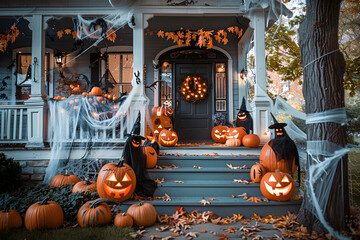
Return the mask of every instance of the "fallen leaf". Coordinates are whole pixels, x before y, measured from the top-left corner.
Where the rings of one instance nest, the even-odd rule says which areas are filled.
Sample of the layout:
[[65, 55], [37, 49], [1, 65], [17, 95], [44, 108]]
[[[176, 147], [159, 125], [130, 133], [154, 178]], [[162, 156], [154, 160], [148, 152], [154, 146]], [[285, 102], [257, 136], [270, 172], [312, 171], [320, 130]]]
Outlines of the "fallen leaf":
[[148, 231], [145, 230], [137, 230], [136, 232], [132, 232], [128, 234], [133, 238], [140, 238], [144, 236], [142, 235]]
[[223, 234], [219, 234], [215, 236], [221, 237], [218, 239], [220, 240], [227, 240], [229, 237], [227, 235]]
[[262, 202], [262, 199], [255, 197], [251, 197], [247, 199], [247, 201], [251, 201], [256, 203], [261, 202]]
[[210, 201], [215, 200], [217, 199], [215, 198], [210, 197], [209, 200], [212, 200]]
[[253, 183], [247, 180], [238, 179], [234, 179], [234, 182], [246, 184], [248, 184]]
[[245, 165], [241, 166], [232, 166], [232, 164], [225, 164], [231, 169], [247, 169], [249, 168]]
[[257, 235], [253, 238], [251, 239], [254, 240], [263, 240], [264, 239], [263, 236], [259, 235]]
[[184, 183], [184, 181], [176, 180], [175, 179], [174, 183]]
[[172, 200], [170, 196], [169, 195], [165, 193], [165, 195], [163, 197], [163, 201], [171, 201]]
[[210, 205], [210, 202], [204, 199], [199, 202], [205, 206], [208, 204]]
[[197, 234], [199, 233], [195, 232], [188, 232], [185, 236], [185, 237], [189, 237], [190, 239], [195, 238], [197, 238]]
[[162, 237], [158, 235], [150, 235], [150, 239], [152, 240], [157, 239], [161, 239]]
[[199, 166], [194, 165], [193, 168], [200, 169], [204, 168]]
[[159, 226], [161, 227], [154, 229], [157, 231], [162, 232], [167, 230], [171, 227], [168, 225], [164, 225], [166, 226]]
[[181, 235], [177, 232], [173, 232], [171, 235], [171, 236], [176, 237], [180, 236]]
[[206, 233], [208, 231], [205, 229], [203, 229], [199, 232], [202, 233]]
[[163, 238], [160, 240], [169, 240], [174, 238], [172, 236], [168, 236], [168, 237]]
[[239, 229], [234, 227], [230, 227], [225, 230], [224, 231], [228, 233], [233, 233], [237, 231]]
[[164, 183], [165, 181], [163, 177], [160, 181], [158, 178], [155, 180], [154, 179], [155, 183]]

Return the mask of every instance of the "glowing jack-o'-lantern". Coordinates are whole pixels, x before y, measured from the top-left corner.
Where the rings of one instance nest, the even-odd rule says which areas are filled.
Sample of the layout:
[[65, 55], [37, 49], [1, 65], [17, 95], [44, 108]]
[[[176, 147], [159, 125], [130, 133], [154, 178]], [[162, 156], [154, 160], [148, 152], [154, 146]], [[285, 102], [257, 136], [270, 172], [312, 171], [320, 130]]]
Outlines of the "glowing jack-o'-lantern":
[[140, 146], [141, 142], [141, 141], [140, 137], [139, 139], [133, 138], [131, 142], [132, 145], [134, 145], [132, 146], [136, 148]]
[[99, 172], [97, 180], [97, 189], [98, 193], [101, 198], [109, 198], [121, 202], [126, 200], [131, 197], [135, 189], [136, 185], [136, 176], [132, 168], [127, 164], [123, 163], [121, 160], [120, 163], [109, 163], [103, 166]]
[[248, 112], [246, 111], [239, 111], [237, 115], [237, 118], [241, 121], [246, 121], [248, 117]]
[[157, 154], [154, 148], [150, 146], [145, 146], [144, 149], [144, 153], [146, 156], [146, 168], [151, 168], [155, 167], [155, 166], [157, 162]]
[[178, 140], [178, 136], [177, 136], [176, 132], [168, 130], [162, 130], [159, 135], [159, 143], [161, 146], [165, 146], [170, 147], [175, 146]]
[[212, 138], [215, 142], [220, 143], [225, 143], [226, 141], [226, 136], [225, 134], [228, 128], [227, 126], [216, 126], [212, 129], [211, 136]]
[[275, 134], [278, 136], [283, 136], [284, 134], [284, 128], [275, 128]]
[[228, 128], [226, 132], [226, 138], [229, 139], [239, 139], [241, 141], [243, 137], [247, 134], [246, 131], [247, 130], [243, 127], [238, 127], [234, 128]]
[[295, 193], [295, 183], [291, 176], [289, 174], [278, 171], [276, 172], [269, 172], [265, 174], [261, 180], [260, 185], [260, 189], [262, 193], [267, 199], [277, 201], [286, 201], [291, 199]]
[[165, 116], [156, 116], [152, 115], [154, 116], [150, 116], [153, 124], [154, 134], [154, 135], [158, 137], [160, 132], [165, 129], [169, 130], [173, 130], [173, 126], [172, 122], [170, 118]]

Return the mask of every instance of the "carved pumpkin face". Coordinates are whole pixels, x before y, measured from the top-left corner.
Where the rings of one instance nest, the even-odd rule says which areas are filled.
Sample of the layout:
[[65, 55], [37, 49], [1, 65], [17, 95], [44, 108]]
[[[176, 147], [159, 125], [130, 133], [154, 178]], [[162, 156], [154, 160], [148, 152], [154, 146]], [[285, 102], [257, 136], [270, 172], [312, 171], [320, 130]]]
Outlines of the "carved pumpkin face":
[[118, 163], [109, 163], [104, 165], [100, 171], [97, 180], [97, 189], [98, 193], [101, 198], [110, 198], [121, 202], [131, 197], [135, 189], [136, 183], [136, 177], [134, 172], [130, 166], [124, 163], [121, 167]]
[[248, 117], [248, 113], [244, 111], [239, 111], [237, 115], [237, 118], [241, 121], [246, 121]]
[[261, 180], [260, 187], [261, 191], [264, 196], [270, 200], [279, 201], [286, 201], [291, 199], [295, 192], [295, 183], [291, 176], [289, 174], [281, 172], [269, 172], [265, 174]]
[[212, 130], [211, 135], [212, 139], [216, 142], [221, 143], [225, 143], [226, 141], [226, 135], [225, 135], [228, 128], [227, 126], [215, 126]]
[[154, 130], [154, 135], [158, 137], [160, 132], [165, 129], [169, 130], [173, 130], [173, 126], [172, 122], [170, 118], [165, 116], [153, 116], [155, 115], [151, 116], [152, 121]]
[[226, 138], [229, 139], [237, 139], [242, 140], [242, 139], [246, 134], [246, 129], [243, 127], [237, 127], [235, 128], [228, 128], [226, 132]]
[[275, 132], [276, 136], [283, 136], [284, 134], [284, 128], [275, 128]]
[[131, 142], [132, 146], [136, 148], [138, 148], [140, 146], [141, 142], [142, 141], [136, 138], [133, 138]]
[[178, 140], [178, 136], [177, 136], [176, 132], [168, 130], [162, 130], [159, 135], [159, 143], [160, 145], [170, 147], [175, 146]]
[[150, 146], [145, 146], [144, 148], [144, 152], [146, 156], [146, 168], [151, 168], [155, 167], [155, 166], [157, 162], [157, 154], [154, 148]]

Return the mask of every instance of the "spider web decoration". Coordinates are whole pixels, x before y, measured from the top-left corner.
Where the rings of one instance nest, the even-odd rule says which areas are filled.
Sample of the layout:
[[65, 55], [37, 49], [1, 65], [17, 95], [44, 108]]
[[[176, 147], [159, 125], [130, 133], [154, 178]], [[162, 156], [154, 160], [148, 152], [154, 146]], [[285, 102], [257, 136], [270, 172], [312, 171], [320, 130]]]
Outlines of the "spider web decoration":
[[114, 88], [116, 84], [118, 84], [112, 74], [108, 67], [107, 67], [104, 74], [103, 75], [100, 80], [101, 87], [104, 92], [108, 93], [110, 88], [111, 89]]
[[180, 90], [181, 95], [185, 101], [192, 103], [200, 102], [201, 101], [207, 97], [208, 93], [208, 88], [206, 82], [201, 78], [197, 76], [193, 75], [194, 76], [188, 76], [181, 82], [180, 86]]

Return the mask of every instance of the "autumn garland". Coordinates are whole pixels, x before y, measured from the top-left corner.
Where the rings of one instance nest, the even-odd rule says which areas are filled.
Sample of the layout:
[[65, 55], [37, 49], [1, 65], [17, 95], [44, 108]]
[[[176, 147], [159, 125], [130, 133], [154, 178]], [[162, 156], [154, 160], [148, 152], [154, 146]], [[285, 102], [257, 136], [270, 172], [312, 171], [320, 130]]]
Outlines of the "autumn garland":
[[204, 80], [197, 76], [187, 76], [181, 83], [180, 88], [180, 92], [184, 100], [188, 102], [193, 103], [199, 102], [207, 97], [208, 89], [206, 82]]

